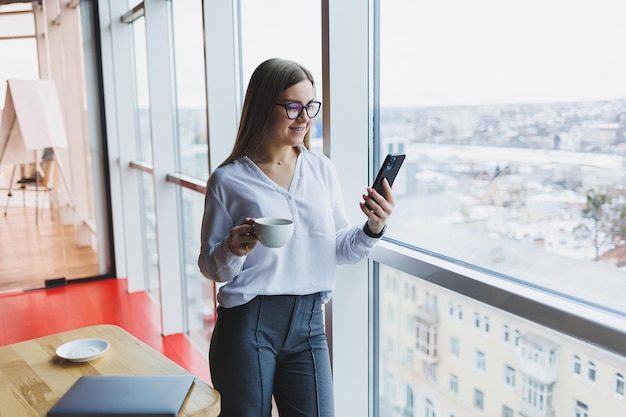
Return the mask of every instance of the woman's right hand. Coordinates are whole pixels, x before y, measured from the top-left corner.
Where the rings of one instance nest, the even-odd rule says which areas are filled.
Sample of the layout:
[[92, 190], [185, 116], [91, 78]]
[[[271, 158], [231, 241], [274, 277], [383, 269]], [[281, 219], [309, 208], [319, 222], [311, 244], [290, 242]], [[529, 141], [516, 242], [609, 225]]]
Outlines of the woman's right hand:
[[228, 246], [231, 252], [237, 256], [245, 256], [249, 254], [256, 245], [258, 241], [254, 232], [253, 226], [255, 219], [248, 217], [244, 219], [243, 223], [232, 228], [227, 239]]

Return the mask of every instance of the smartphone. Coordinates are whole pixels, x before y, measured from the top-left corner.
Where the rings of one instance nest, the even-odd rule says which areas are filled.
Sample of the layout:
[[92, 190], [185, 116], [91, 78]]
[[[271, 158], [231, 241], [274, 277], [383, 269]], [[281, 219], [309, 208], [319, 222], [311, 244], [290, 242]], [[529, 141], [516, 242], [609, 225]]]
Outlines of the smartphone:
[[387, 179], [390, 185], [392, 185], [406, 156], [405, 154], [397, 153], [393, 153], [387, 155], [379, 170], [375, 180], [372, 186], [379, 194], [386, 198], [382, 185], [384, 179]]

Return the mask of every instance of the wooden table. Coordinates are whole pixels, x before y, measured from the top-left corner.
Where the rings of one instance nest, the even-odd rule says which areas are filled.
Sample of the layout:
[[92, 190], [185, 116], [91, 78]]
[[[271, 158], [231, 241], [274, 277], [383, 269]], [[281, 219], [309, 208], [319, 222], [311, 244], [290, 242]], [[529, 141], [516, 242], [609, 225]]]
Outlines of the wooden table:
[[[0, 417], [40, 416], [45, 417], [48, 411], [79, 377], [85, 375], [106, 375], [189, 374], [186, 370], [164, 356], [121, 328], [113, 325], [96, 325], [14, 344], [0, 347]], [[220, 411], [220, 395], [212, 388], [197, 377], [189, 395], [178, 416], [217, 417]], [[88, 362], [70, 362], [56, 356], [56, 348], [64, 343], [82, 338], [100, 338], [108, 340], [112, 346], [101, 356]]]

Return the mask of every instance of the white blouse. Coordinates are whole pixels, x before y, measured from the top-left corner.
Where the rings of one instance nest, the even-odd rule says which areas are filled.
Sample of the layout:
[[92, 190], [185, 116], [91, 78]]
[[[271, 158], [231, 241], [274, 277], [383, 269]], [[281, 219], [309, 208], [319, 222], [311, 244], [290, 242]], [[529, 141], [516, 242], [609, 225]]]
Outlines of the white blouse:
[[[334, 167], [326, 156], [311, 152], [302, 146], [296, 164], [293, 178], [288, 191], [274, 182], [246, 156], [214, 171], [208, 180], [201, 234], [201, 248], [198, 263], [203, 276], [225, 284], [219, 288], [218, 301], [221, 306], [229, 308], [247, 303], [257, 295], [303, 295], [321, 292], [324, 303], [330, 299], [335, 283], [335, 270], [338, 263], [354, 263], [365, 257], [379, 240], [366, 235], [361, 226], [351, 227], [346, 216], [340, 185]], [[259, 242], [247, 256], [237, 256], [230, 251], [226, 242], [232, 227], [241, 224], [246, 217], [271, 217], [288, 218], [294, 220], [294, 232], [290, 241], [282, 248], [267, 248]]]

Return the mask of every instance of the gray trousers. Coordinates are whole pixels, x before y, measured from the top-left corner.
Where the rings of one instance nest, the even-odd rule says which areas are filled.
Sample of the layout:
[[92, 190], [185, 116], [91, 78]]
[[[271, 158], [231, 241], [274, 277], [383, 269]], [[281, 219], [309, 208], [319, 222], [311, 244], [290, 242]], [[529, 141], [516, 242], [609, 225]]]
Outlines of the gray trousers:
[[270, 417], [272, 394], [275, 400], [281, 417], [334, 417], [332, 378], [327, 341], [324, 328], [322, 306], [319, 294], [300, 296], [285, 295], [277, 296], [258, 296], [244, 305], [232, 308], [219, 307], [217, 321], [212, 337], [209, 354], [210, 369], [213, 385], [221, 395], [222, 417]]

